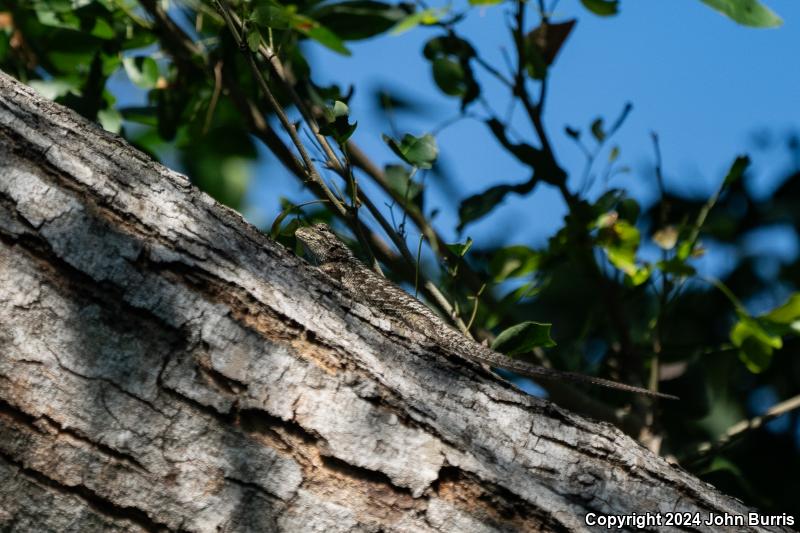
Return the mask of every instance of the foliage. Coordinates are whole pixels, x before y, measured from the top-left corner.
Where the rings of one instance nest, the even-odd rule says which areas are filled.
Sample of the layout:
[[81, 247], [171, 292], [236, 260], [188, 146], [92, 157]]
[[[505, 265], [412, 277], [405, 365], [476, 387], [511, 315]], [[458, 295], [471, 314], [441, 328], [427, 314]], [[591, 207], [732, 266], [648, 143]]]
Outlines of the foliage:
[[[535, 4], [511, 0], [476, 0], [440, 8], [370, 0], [280, 2], [276, 0], [186, 0], [165, 10], [158, 0], [34, 0], [0, 3], [0, 68], [158, 157], [181, 167], [203, 189], [234, 208], [241, 207], [259, 145], [263, 145], [319, 199], [299, 205], [283, 198], [269, 234], [291, 247], [296, 226], [315, 220], [334, 220], [352, 235], [361, 256], [382, 267], [390, 277], [418, 290], [432, 306], [509, 356], [547, 359], [557, 367], [619, 379], [682, 396], [682, 402], [656, 404], [600, 390], [591, 391], [599, 403], [629, 404], [635, 423], [664, 438], [661, 452], [675, 456], [687, 467], [766, 510], [797, 511], [786, 495], [800, 492], [797, 450], [791, 447], [790, 431], [749, 434], [736, 446], [693, 459], [698, 442], [714, 439], [746, 414], [754, 393], [768, 389], [777, 399], [798, 393], [800, 365], [793, 356], [800, 345], [800, 260], [780, 264], [770, 256], [747, 256], [746, 240], [755, 232], [777, 228], [799, 235], [800, 172], [787, 176], [779, 190], [767, 198], [755, 198], [744, 183], [751, 172], [747, 156], [736, 156], [714, 195], [702, 202], [665, 187], [659, 159], [654, 170], [661, 198], [651, 205], [641, 205], [624, 190], [611, 189], [594, 198], [573, 189], [551, 146], [543, 116], [545, 87], [575, 26], [575, 20], [558, 20]], [[347, 56], [350, 42], [410, 31], [431, 33], [422, 51], [436, 85], [463, 117], [481, 109], [481, 122], [503, 150], [526, 168], [526, 179], [513, 183], [500, 182], [457, 203], [460, 233], [479, 219], [495, 215], [510, 196], [527, 196], [543, 185], [558, 190], [569, 209], [562, 226], [541, 249], [520, 245], [497, 247], [488, 242], [445, 243], [433, 224], [437, 211], [428, 209], [426, 179], [441, 173], [439, 149], [434, 132], [394, 132], [383, 139], [397, 160], [381, 170], [356, 146], [357, 124], [347, 103], [353, 90], [315, 85], [307, 50], [318, 45]], [[469, 9], [506, 9], [512, 26], [506, 41], [514, 56], [505, 70], [486, 62], [459, 25]], [[598, 155], [608, 153], [606, 175], [620, 171], [620, 147], [607, 148], [633, 107], [627, 103], [615, 120], [587, 117], [585, 130], [567, 125], [564, 131], [586, 155], [586, 180], [597, 177]], [[489, 77], [504, 86], [536, 135], [521, 139], [483, 100], [481, 82]], [[757, 0], [698, 0], [741, 24], [762, 28], [780, 25], [780, 18]], [[722, 279], [700, 278], [697, 266], [709, 247], [723, 244], [739, 255]], [[143, 106], [119, 106], [110, 85], [121, 78], [146, 93]], [[580, 0], [587, 16], [621, 17], [621, 0]], [[764, 471], [785, 470], [788, 482], [776, 484]], [[766, 308], [756, 304], [777, 291], [783, 297]], [[402, 108], [402, 100], [389, 93], [380, 100]], [[306, 158], [297, 143], [313, 146], [315, 156]], [[659, 371], [671, 379], [658, 382]], [[797, 154], [796, 139], [788, 147]]]

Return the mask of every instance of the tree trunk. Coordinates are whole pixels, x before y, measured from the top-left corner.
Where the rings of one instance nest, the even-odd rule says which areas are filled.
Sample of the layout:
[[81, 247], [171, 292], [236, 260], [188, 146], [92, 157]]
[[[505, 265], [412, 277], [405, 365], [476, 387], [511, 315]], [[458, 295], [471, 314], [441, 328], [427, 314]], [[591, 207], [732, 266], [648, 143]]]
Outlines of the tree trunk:
[[[121, 140], [0, 73], [0, 531], [587, 531], [586, 514], [713, 513], [747, 517], [749, 508], [653, 455], [610, 425], [591, 422], [521, 392], [487, 371], [441, 355], [412, 332], [391, 331], [384, 316], [342, 295], [321, 273], [265, 237], [236, 214], [192, 187], [186, 178], [159, 165]], [[719, 528], [702, 525], [658, 530], [714, 531]]]

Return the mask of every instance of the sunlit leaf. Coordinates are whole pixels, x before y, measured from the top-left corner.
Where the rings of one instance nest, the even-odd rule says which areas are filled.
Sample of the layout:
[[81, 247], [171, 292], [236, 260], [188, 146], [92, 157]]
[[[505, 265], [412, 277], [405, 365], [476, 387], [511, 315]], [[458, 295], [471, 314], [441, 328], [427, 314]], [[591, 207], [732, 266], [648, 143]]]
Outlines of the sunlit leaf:
[[757, 0], [700, 0], [705, 4], [722, 13], [738, 23], [747, 26], [766, 28], [780, 26], [783, 22], [776, 14]]
[[410, 30], [419, 25], [430, 25], [435, 24], [445, 16], [449, 12], [449, 7], [443, 8], [431, 8], [416, 12], [409, 15], [395, 25], [391, 31], [391, 34], [398, 35]]
[[262, 37], [257, 27], [252, 27], [248, 29], [247, 38], [247, 44], [249, 48], [253, 53], [257, 52], [260, 46]]
[[291, 14], [282, 6], [272, 3], [266, 3], [257, 6], [253, 11], [250, 20], [262, 26], [277, 29], [289, 29], [291, 26]]
[[90, 34], [101, 39], [108, 40], [112, 39], [116, 36], [114, 30], [111, 26], [105, 19], [101, 18], [96, 18], [94, 22], [94, 26], [90, 32]]
[[639, 265], [636, 260], [636, 255], [640, 242], [640, 233], [638, 229], [627, 221], [619, 218], [610, 213], [598, 221], [599, 232], [598, 237], [598, 243], [604, 250], [610, 263], [628, 276], [627, 281], [636, 287], [648, 280], [652, 269], [647, 265]]
[[493, 253], [489, 263], [489, 273], [494, 282], [500, 282], [508, 279], [520, 277], [527, 275], [535, 271], [539, 266], [541, 259], [541, 254], [534, 250], [525, 246], [510, 246], [498, 250]]
[[406, 167], [399, 165], [387, 165], [384, 170], [384, 176], [389, 187], [395, 194], [396, 196], [405, 200], [410, 204], [421, 208], [422, 202], [422, 195], [423, 189], [420, 183], [414, 181]]
[[472, 246], [474, 241], [470, 238], [466, 238], [468, 239], [463, 243], [459, 243], [445, 244], [446, 247], [450, 252], [459, 257], [463, 257]]
[[762, 317], [774, 323], [788, 326], [795, 332], [800, 333], [800, 293], [793, 293], [784, 304], [774, 309]]
[[345, 46], [343, 42], [338, 36], [328, 29], [322, 26], [316, 26], [304, 32], [307, 36], [330, 49], [336, 52], [347, 56], [351, 55], [350, 50]]
[[550, 336], [550, 332], [552, 324], [527, 321], [511, 327], [505, 330], [498, 335], [492, 344], [492, 349], [510, 356], [526, 353], [537, 347], [545, 348], [557, 345]]
[[47, 99], [53, 100], [68, 93], [72, 93], [77, 95], [81, 94], [79, 81], [75, 79], [61, 78], [56, 78], [48, 80], [30, 80], [29, 85]]
[[105, 109], [98, 111], [97, 118], [103, 128], [108, 131], [114, 133], [119, 133], [122, 125], [122, 115], [115, 109], [111, 108], [109, 109]]
[[781, 337], [769, 333], [757, 320], [750, 317], [741, 317], [739, 321], [735, 324], [730, 334], [731, 341], [739, 350], [739, 357], [748, 369], [754, 373], [759, 373], [765, 370], [771, 362], [773, 351], [782, 347], [782, 341]]
[[123, 60], [123, 66], [130, 80], [136, 85], [145, 89], [151, 89], [155, 87], [159, 77], [158, 65], [153, 58], [144, 56], [138, 56], [136, 57], [125, 57]]
[[382, 138], [392, 150], [392, 151], [407, 163], [422, 169], [430, 169], [438, 156], [438, 148], [435, 138], [430, 134], [426, 134], [420, 137], [416, 137], [410, 134], [405, 134], [402, 139], [399, 141], [383, 134]]
[[656, 231], [653, 235], [652, 239], [662, 250], [671, 250], [676, 246], [679, 234], [678, 230], [674, 225], [670, 225]]

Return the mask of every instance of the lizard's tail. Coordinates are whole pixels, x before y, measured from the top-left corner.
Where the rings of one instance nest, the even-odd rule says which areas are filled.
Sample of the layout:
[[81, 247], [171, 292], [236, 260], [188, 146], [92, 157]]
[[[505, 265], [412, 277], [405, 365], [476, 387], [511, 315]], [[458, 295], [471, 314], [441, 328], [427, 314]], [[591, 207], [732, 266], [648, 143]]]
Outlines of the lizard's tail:
[[572, 372], [558, 370], [535, 365], [521, 361], [515, 360], [509, 358], [500, 364], [495, 359], [487, 364], [501, 367], [529, 377], [557, 380], [564, 380], [609, 388], [659, 398], [674, 400], [679, 400], [677, 396], [667, 394], [653, 391], [647, 389], [605, 379]]

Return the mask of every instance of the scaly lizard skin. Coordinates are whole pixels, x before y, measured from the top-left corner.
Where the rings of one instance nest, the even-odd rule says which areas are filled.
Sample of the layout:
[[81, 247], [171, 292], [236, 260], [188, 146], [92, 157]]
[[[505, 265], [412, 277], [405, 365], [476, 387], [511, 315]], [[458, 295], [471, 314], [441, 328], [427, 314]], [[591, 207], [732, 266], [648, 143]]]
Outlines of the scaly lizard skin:
[[655, 397], [677, 399], [677, 397], [592, 376], [552, 369], [513, 359], [490, 349], [468, 338], [449, 326], [426, 306], [387, 279], [378, 275], [357, 259], [342, 241], [324, 223], [312, 226], [299, 228], [295, 234], [313, 260], [322, 271], [339, 282], [351, 297], [382, 312], [404, 324], [446, 350], [470, 360], [493, 367], [506, 369], [528, 377], [584, 383]]

